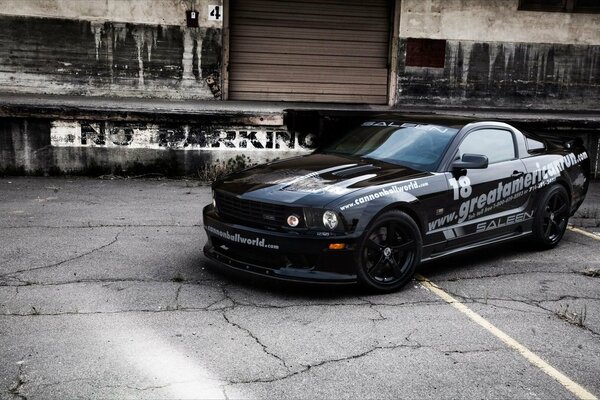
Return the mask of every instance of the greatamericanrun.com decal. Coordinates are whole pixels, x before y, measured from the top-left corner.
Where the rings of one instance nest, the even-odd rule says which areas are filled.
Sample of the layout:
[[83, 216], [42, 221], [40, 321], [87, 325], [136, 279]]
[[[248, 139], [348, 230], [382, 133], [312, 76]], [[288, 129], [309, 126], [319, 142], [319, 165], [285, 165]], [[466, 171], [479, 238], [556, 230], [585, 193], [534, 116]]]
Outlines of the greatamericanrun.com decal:
[[453, 222], [460, 223], [473, 219], [486, 213], [529, 192], [539, 189], [553, 182], [563, 170], [581, 162], [588, 158], [587, 152], [583, 152], [577, 156], [571, 153], [557, 160], [543, 166], [536, 163], [536, 170], [525, 174], [507, 183], [500, 182], [497, 187], [477, 196], [471, 197], [472, 191], [470, 179], [466, 176], [461, 176], [458, 180], [454, 178], [449, 178], [449, 184], [453, 191], [453, 200], [467, 199], [461, 203], [457, 212], [452, 212], [428, 223], [428, 233], [438, 230]]

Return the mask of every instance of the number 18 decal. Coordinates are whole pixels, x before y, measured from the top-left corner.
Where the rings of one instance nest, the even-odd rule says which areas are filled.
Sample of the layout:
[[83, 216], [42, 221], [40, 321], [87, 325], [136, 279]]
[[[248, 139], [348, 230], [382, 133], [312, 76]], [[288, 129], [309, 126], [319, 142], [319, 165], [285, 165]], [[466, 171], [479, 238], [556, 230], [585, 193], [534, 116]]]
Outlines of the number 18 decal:
[[453, 190], [453, 200], [459, 200], [459, 198], [468, 198], [472, 193], [472, 189], [470, 179], [466, 176], [461, 176], [458, 181], [454, 178], [450, 178], [448, 181]]

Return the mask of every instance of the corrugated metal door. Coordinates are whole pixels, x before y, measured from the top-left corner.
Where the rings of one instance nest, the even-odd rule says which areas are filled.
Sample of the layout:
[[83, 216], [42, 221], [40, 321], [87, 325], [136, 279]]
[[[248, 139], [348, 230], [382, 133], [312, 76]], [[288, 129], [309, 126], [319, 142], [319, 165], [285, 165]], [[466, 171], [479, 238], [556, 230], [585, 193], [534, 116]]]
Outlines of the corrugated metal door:
[[388, 0], [230, 0], [229, 98], [233, 100], [262, 100], [359, 103], [383, 104], [387, 102], [388, 60], [388, 47], [391, 11]]

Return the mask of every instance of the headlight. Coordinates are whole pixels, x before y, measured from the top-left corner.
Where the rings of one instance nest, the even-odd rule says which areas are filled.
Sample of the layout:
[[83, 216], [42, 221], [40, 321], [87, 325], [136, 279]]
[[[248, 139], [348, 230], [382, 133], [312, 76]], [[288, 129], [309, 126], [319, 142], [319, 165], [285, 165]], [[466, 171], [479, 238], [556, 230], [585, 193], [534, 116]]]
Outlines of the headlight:
[[293, 214], [289, 216], [288, 215], [287, 222], [290, 227], [296, 227], [298, 226], [300, 222], [300, 218], [296, 215]]
[[212, 204], [215, 209], [217, 208], [215, 196], [215, 194], [214, 190], [211, 190], [212, 194]]
[[334, 230], [338, 225], [338, 218], [336, 213], [328, 210], [324, 212], [323, 217], [323, 225], [331, 230]]

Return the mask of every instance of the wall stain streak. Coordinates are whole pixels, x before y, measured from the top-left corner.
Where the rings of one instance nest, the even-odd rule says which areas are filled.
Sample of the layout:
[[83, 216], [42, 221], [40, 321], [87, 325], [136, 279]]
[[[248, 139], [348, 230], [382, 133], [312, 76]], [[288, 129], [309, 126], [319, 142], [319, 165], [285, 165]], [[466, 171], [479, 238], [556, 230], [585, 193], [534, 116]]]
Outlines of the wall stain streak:
[[519, 108], [523, 107], [545, 109], [558, 108], [563, 109], [600, 110], [600, 46], [559, 44], [447, 41], [445, 67], [440, 69], [408, 67], [404, 65], [406, 46], [406, 41], [402, 39], [399, 50], [398, 93], [398, 104], [433, 103], [472, 106], [495, 106]]
[[146, 25], [123, 23], [78, 21], [72, 20], [26, 17], [0, 16], [0, 85], [5, 93], [33, 93], [129, 97], [154, 97], [180, 99], [215, 99], [213, 93], [203, 78], [209, 76], [219, 77], [221, 59], [221, 30], [217, 28], [184, 28], [177, 26]]

